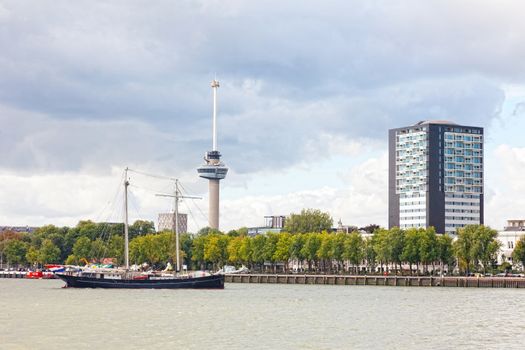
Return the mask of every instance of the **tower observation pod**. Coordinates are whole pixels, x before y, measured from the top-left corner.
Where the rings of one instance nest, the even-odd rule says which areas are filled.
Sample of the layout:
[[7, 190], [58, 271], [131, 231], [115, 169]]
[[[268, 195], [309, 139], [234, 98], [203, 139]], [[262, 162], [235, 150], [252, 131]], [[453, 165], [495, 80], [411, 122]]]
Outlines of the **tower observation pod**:
[[228, 170], [224, 163], [220, 162], [221, 155], [217, 148], [217, 90], [219, 86], [219, 82], [217, 80], [213, 80], [211, 84], [213, 91], [213, 114], [212, 151], [207, 152], [204, 157], [205, 163], [197, 169], [199, 176], [209, 180], [209, 227], [213, 229], [219, 229], [219, 198], [220, 188], [219, 181], [226, 177]]

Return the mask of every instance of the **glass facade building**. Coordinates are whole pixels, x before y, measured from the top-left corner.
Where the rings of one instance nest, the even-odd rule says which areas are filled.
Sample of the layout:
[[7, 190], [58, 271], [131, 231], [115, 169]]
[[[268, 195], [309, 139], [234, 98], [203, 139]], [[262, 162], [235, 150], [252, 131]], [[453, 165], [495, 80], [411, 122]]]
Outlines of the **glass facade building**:
[[411, 126], [389, 130], [389, 227], [413, 228], [434, 226], [438, 233], [455, 233], [457, 228], [470, 224], [483, 224], [483, 127], [464, 126], [445, 121], [424, 121]]

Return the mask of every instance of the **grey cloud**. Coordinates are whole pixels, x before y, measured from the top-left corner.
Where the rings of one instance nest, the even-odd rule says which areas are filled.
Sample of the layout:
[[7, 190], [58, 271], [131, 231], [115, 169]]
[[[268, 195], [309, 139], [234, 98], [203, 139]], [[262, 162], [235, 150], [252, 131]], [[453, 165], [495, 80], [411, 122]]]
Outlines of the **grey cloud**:
[[320, 136], [324, 133], [366, 143], [368, 139], [382, 140], [386, 143], [386, 135], [389, 128], [410, 125], [420, 120], [429, 119], [448, 119], [458, 123], [488, 126], [491, 119], [498, 115], [498, 109], [505, 97], [501, 89], [488, 80], [477, 77], [467, 77], [455, 79], [444, 79], [413, 81], [394, 86], [389, 86], [379, 89], [353, 91], [347, 95], [339, 95], [306, 103], [294, 101], [262, 98], [256, 101], [236, 95], [234, 99], [248, 101], [243, 111], [223, 118], [223, 132], [229, 142], [224, 145], [224, 154], [236, 154], [230, 162], [240, 172], [254, 172], [263, 165], [285, 167], [306, 159], [314, 161], [327, 156], [330, 150]]
[[189, 163], [197, 163], [200, 155], [199, 148], [204, 148], [203, 144], [193, 147], [194, 151], [184, 150], [188, 143], [183, 134], [166, 133], [143, 122], [125, 120], [115, 121], [64, 120], [49, 118], [47, 116], [4, 108], [0, 108], [0, 125], [5, 126], [0, 132], [0, 162], [3, 169], [19, 170], [23, 173], [38, 172], [60, 173], [66, 171], [88, 171], [92, 173], [106, 173], [116, 166], [122, 168], [126, 166], [152, 168], [165, 173], [176, 168], [179, 173], [187, 171]]
[[305, 160], [311, 161], [330, 155], [320, 135], [367, 140], [384, 140], [388, 128], [413, 123], [421, 119], [450, 119], [460, 123], [487, 125], [496, 116], [504, 97], [500, 86], [505, 82], [523, 83], [525, 68], [523, 5], [518, 1], [508, 1], [504, 6], [487, 1], [441, 2], [400, 1], [338, 2], [323, 5], [294, 2], [195, 1], [191, 2], [75, 2], [61, 1], [30, 3], [5, 1], [0, 12], [0, 103], [19, 113], [20, 123], [4, 109], [0, 118], [3, 126], [2, 159], [2, 167], [45, 170], [56, 169], [107, 168], [131, 155], [134, 162], [166, 167], [192, 168], [199, 164], [202, 153], [209, 148], [211, 95], [208, 83], [216, 72], [222, 84], [220, 91], [220, 148], [227, 164], [243, 175], [265, 167], [284, 168]]

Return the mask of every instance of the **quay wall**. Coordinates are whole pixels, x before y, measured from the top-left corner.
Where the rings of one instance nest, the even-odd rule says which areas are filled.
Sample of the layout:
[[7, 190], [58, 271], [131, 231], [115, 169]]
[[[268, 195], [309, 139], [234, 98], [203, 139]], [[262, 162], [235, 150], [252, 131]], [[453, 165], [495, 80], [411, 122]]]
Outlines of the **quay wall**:
[[292, 284], [315, 285], [343, 285], [358, 286], [362, 285], [381, 286], [401, 286], [405, 287], [409, 286], [418, 287], [453, 287], [488, 288], [525, 288], [525, 278], [505, 277], [464, 277], [460, 276], [456, 277], [408, 276], [375, 276], [353, 275], [302, 275], [254, 274], [225, 274], [225, 282], [230, 283]]

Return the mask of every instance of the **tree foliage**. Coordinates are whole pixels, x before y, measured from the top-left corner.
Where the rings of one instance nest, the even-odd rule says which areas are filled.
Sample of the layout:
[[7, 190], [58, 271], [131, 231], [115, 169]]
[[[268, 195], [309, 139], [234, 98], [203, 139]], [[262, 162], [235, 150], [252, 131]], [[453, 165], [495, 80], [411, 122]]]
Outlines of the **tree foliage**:
[[453, 244], [455, 254], [460, 261], [460, 267], [465, 271], [467, 275], [473, 270], [478, 270], [480, 263], [484, 271], [493, 264], [496, 258], [496, 254], [500, 248], [500, 244], [496, 239], [497, 235], [497, 231], [483, 225], [468, 225], [463, 228], [458, 229], [458, 238]]
[[12, 265], [21, 265], [26, 263], [26, 254], [28, 250], [28, 244], [20, 240], [12, 239], [7, 242], [4, 249], [4, 253], [8, 263]]
[[512, 258], [514, 262], [519, 262], [521, 263], [523, 268], [525, 268], [525, 236], [522, 236], [517, 242], [514, 249], [512, 253]]
[[303, 209], [300, 214], [292, 214], [285, 220], [285, 224], [284, 231], [291, 233], [320, 233], [324, 231], [328, 231], [332, 228], [333, 220], [329, 214], [321, 211], [317, 209]]
[[[462, 271], [469, 273], [474, 270], [485, 271], [493, 267], [499, 247], [495, 231], [482, 225], [472, 225], [459, 230], [457, 239], [454, 243], [449, 235], [437, 235], [432, 228], [402, 230], [398, 228], [386, 229], [374, 227], [374, 233], [365, 237], [359, 232], [344, 233], [316, 232], [287, 232], [262, 234], [251, 237], [244, 228], [230, 231], [226, 234], [205, 228], [198, 235], [182, 234], [180, 238], [180, 249], [181, 263], [187, 265], [192, 269], [216, 269], [228, 264], [238, 265], [243, 264], [256, 271], [277, 271], [281, 266], [284, 271], [291, 267], [310, 272], [337, 272], [343, 271], [358, 273], [365, 268], [370, 272], [388, 271], [406, 269], [411, 273], [436, 273], [436, 263], [440, 271], [453, 269], [457, 260]], [[124, 264], [124, 240], [120, 224], [109, 224], [82, 221], [74, 228], [61, 228], [50, 225], [41, 228], [34, 234], [0, 233], [0, 253], [3, 260], [13, 265], [30, 265], [52, 263], [80, 264], [98, 262], [103, 258], [114, 258], [119, 265]], [[136, 235], [130, 242], [130, 263], [135, 264], [147, 264], [156, 268], [163, 268], [169, 262], [174, 266], [176, 254], [174, 237], [171, 232], [154, 233], [149, 221], [141, 221], [134, 224]], [[525, 245], [523, 238], [516, 246], [513, 256], [515, 262], [524, 261]], [[318, 211], [303, 211], [304, 216], [325, 217], [327, 223], [332, 220]], [[375, 269], [378, 264], [382, 269]]]
[[42, 243], [38, 255], [39, 263], [44, 264], [57, 263], [61, 263], [60, 259], [61, 253], [60, 249], [49, 239], [45, 239]]

